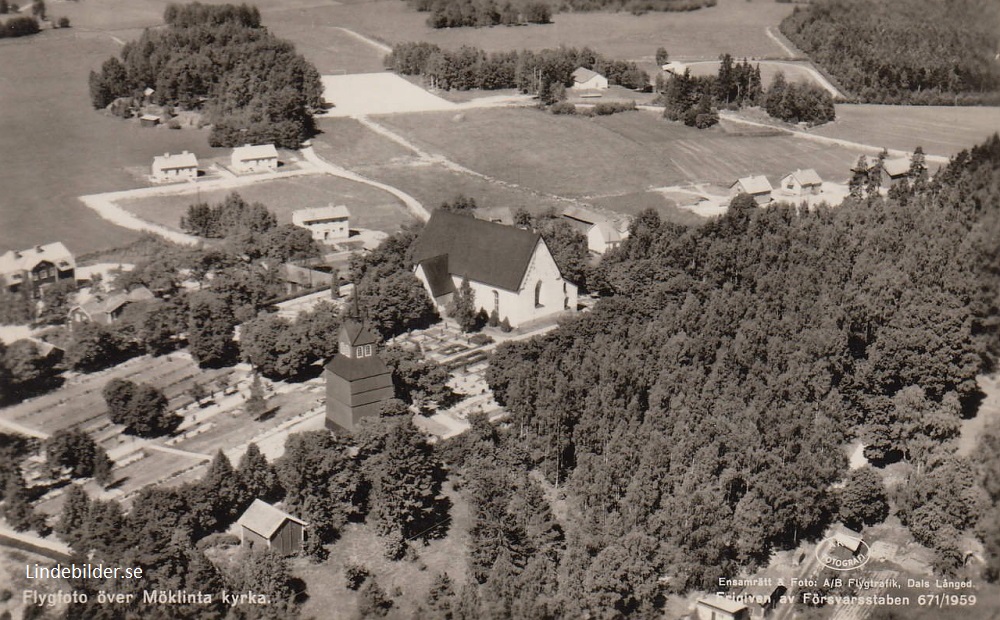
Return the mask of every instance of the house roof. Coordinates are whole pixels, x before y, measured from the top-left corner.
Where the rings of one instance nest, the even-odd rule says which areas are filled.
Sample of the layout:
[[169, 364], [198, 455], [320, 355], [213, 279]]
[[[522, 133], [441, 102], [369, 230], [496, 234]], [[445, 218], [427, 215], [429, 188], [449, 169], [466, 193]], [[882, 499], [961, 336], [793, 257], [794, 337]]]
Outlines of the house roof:
[[[55, 242], [49, 244], [39, 245], [29, 249], [17, 251], [8, 251], [0, 255], [0, 274], [9, 282], [13, 281], [21, 282], [20, 271], [30, 271], [42, 261], [47, 261], [53, 263], [62, 271], [75, 268], [75, 259], [62, 242]], [[12, 278], [15, 274], [20, 277]]]
[[390, 371], [382, 359], [377, 355], [355, 358], [351, 358], [337, 353], [326, 366], [327, 370], [348, 381], [355, 381], [383, 375], [388, 375]]
[[575, 83], [584, 83], [599, 75], [598, 73], [589, 69], [582, 67], [580, 67], [573, 71], [572, 76]]
[[910, 157], [902, 157], [900, 158], [887, 159], [883, 161], [883, 170], [890, 177], [898, 177], [908, 174], [910, 169]]
[[804, 170], [797, 170], [784, 177], [787, 178], [792, 177], [802, 186], [809, 186], [822, 185], [822, 181], [817, 172], [813, 169], [806, 169]]
[[413, 256], [415, 264], [420, 264], [428, 259], [447, 255], [447, 272], [452, 275], [512, 291], [518, 290], [541, 237], [537, 233], [510, 226], [484, 221], [471, 217], [436, 209], [432, 214], [423, 231], [414, 244]]
[[306, 224], [313, 221], [337, 219], [348, 219], [350, 215], [348, 208], [343, 205], [334, 206], [333, 204], [324, 207], [320, 207], [301, 209], [294, 211], [292, 215], [293, 222], [299, 225]]
[[185, 151], [180, 154], [173, 154], [165, 153], [164, 155], [154, 157], [153, 164], [153, 168], [162, 170], [173, 169], [182, 169], [194, 167], [197, 168], [198, 164], [196, 156], [192, 153]]
[[562, 213], [563, 217], [593, 225], [599, 222], [610, 221], [609, 218], [595, 211], [581, 207], [571, 206]]
[[305, 526], [309, 524], [259, 499], [255, 499], [249, 508], [242, 514], [237, 523], [258, 534], [270, 539], [286, 520], [290, 520]]
[[762, 175], [745, 177], [738, 179], [731, 187], [739, 185], [744, 192], [753, 195], [767, 193], [771, 192], [773, 188], [767, 178]]
[[280, 278], [285, 282], [306, 286], [327, 285], [330, 281], [330, 274], [325, 272], [304, 267], [290, 263], [284, 263], [279, 266], [278, 271]]
[[128, 303], [153, 300], [155, 296], [149, 289], [144, 286], [140, 286], [126, 293], [120, 292], [115, 294], [105, 299], [94, 298], [82, 304], [73, 307], [71, 311], [78, 309], [82, 310], [92, 320], [103, 318], [103, 315], [110, 314], [116, 311], [124, 305]]
[[451, 293], [455, 292], [454, 282], [448, 271], [448, 255], [440, 255], [424, 260], [419, 264], [423, 271], [433, 297], [437, 298]]
[[232, 157], [238, 161], [243, 161], [261, 159], [275, 159], [279, 156], [273, 144], [265, 144], [263, 145], [246, 145], [234, 148]]
[[853, 530], [840, 523], [834, 530], [833, 537], [836, 543], [848, 549], [853, 552], [857, 551], [863, 541], [863, 535], [859, 532]]
[[341, 324], [339, 337], [351, 346], [360, 346], [377, 343], [378, 339], [365, 323], [352, 318], [348, 318]]
[[159, 116], [151, 114], [145, 114], [141, 116], [140, 115], [140, 120], [145, 121], [154, 121], [159, 122], [160, 118]]
[[705, 605], [730, 613], [734, 614], [747, 609], [746, 605], [736, 600], [724, 597], [717, 594], [714, 594], [698, 599], [697, 603]]

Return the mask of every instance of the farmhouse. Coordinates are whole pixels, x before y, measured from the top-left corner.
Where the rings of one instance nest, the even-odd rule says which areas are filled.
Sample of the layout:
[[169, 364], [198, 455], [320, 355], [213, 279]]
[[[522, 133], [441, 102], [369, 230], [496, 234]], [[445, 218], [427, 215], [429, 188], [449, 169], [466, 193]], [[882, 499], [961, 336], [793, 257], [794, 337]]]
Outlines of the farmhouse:
[[572, 72], [573, 83], [572, 88], [582, 90], [586, 89], [597, 90], [607, 89], [609, 86], [607, 78], [602, 75], [584, 67], [580, 67]]
[[577, 303], [577, 286], [563, 278], [546, 244], [538, 233], [439, 210], [434, 212], [415, 243], [413, 256], [415, 273], [440, 311], [444, 312], [464, 280], [468, 281], [474, 294], [475, 307], [508, 320], [514, 326], [567, 311], [575, 311]]
[[231, 166], [234, 171], [239, 174], [275, 171], [278, 166], [278, 154], [273, 144], [257, 145], [247, 145], [240, 147], [234, 148], [231, 158]]
[[349, 223], [350, 213], [345, 205], [336, 206], [332, 205], [324, 207], [295, 210], [292, 215], [292, 221], [294, 225], [307, 229], [312, 233], [313, 239], [322, 243], [330, 243], [349, 238]]
[[628, 236], [628, 219], [615, 220], [591, 210], [577, 207], [570, 207], [562, 214], [562, 218], [568, 222], [586, 236], [589, 250], [598, 254], [603, 254], [609, 250], [619, 246], [624, 238]]
[[172, 155], [168, 153], [154, 157], [152, 168], [152, 176], [155, 181], [170, 181], [195, 180], [198, 175], [198, 162], [195, 154], [184, 151], [183, 153]]
[[695, 607], [694, 620], [749, 620], [750, 613], [746, 605], [736, 600], [714, 594], [698, 600]]
[[40, 291], [40, 287], [61, 280], [75, 280], [75, 272], [76, 266], [74, 257], [61, 241], [44, 245], [38, 245], [31, 249], [16, 251], [8, 251], [0, 256], [0, 279], [10, 292], [17, 292], [25, 286], [32, 287], [37, 295]]
[[764, 205], [769, 203], [772, 199], [771, 193], [773, 188], [767, 178], [763, 175], [740, 178], [730, 186], [730, 195], [734, 197], [742, 193], [750, 194], [755, 200], [758, 205]]
[[391, 372], [377, 353], [378, 339], [367, 325], [355, 318], [349, 318], [342, 323], [338, 335], [338, 352], [325, 367], [326, 389], [326, 425], [328, 429], [353, 431], [362, 418], [379, 416], [382, 403], [394, 397]]
[[108, 325], [117, 321], [121, 316], [127, 306], [136, 302], [149, 301], [155, 298], [152, 292], [144, 286], [140, 286], [126, 293], [117, 293], [105, 299], [94, 299], [79, 305], [73, 306], [69, 312], [69, 319], [71, 325], [89, 322], [94, 322], [103, 325]]
[[883, 175], [882, 178], [883, 184], [888, 187], [892, 187], [909, 178], [911, 162], [909, 157], [901, 157], [899, 158], [887, 159], [882, 162]]
[[822, 192], [822, 180], [814, 169], [808, 169], [804, 170], [797, 170], [783, 177], [780, 182], [781, 188], [787, 193], [798, 196], [813, 194], [818, 194]]
[[241, 544], [248, 548], [261, 547], [273, 550], [283, 555], [294, 554], [302, 549], [304, 541], [304, 529], [307, 523], [259, 499], [255, 499], [248, 509], [242, 514], [237, 523], [240, 527]]

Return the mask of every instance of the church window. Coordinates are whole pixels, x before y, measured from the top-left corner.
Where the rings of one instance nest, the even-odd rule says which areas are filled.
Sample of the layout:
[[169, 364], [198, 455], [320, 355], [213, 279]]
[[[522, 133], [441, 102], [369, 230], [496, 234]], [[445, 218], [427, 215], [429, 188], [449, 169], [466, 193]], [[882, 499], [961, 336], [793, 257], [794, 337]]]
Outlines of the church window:
[[359, 358], [363, 356], [363, 347], [359, 346], [360, 347], [356, 347], [355, 353], [355, 357], [359, 357]]
[[535, 288], [534, 297], [535, 307], [541, 307], [541, 297], [542, 283], [540, 279], [536, 284]]
[[368, 344], [370, 345], [365, 345], [364, 350], [364, 355], [367, 356], [371, 356], [372, 354], [372, 345]]

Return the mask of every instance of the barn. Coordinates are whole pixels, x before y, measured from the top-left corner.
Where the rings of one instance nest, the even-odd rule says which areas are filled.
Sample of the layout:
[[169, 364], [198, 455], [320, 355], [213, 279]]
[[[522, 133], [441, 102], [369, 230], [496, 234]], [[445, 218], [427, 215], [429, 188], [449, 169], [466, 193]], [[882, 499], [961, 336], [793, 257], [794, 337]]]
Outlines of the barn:
[[256, 499], [237, 521], [240, 528], [241, 545], [250, 548], [263, 548], [271, 549], [283, 555], [290, 555], [298, 552], [302, 549], [304, 541], [304, 530], [307, 523], [259, 499]]
[[592, 70], [580, 67], [573, 71], [572, 76], [574, 82], [572, 88], [582, 90], [588, 89], [593, 90], [603, 90], [609, 88], [608, 79], [602, 75]]

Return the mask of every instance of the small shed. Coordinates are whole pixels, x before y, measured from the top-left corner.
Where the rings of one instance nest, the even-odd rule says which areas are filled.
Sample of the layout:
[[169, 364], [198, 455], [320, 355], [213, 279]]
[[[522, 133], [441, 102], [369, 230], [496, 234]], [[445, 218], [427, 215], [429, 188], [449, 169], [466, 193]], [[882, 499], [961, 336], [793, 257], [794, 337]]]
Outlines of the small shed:
[[582, 67], [580, 67], [573, 71], [572, 76], [574, 84], [571, 88], [584, 90], [585, 89], [600, 90], [606, 89], [610, 86], [606, 77], [592, 70]]
[[749, 620], [750, 614], [748, 607], [743, 603], [733, 599], [714, 594], [697, 600], [694, 618], [698, 620]]
[[853, 554], [857, 553], [863, 541], [863, 535], [859, 532], [847, 527], [840, 523], [834, 530], [832, 537], [835, 543], [839, 546], [848, 550]]
[[236, 522], [240, 527], [241, 545], [251, 548], [263, 546], [284, 555], [294, 554], [302, 549], [304, 542], [304, 529], [307, 523], [259, 499], [255, 499], [251, 505]]
[[784, 176], [781, 180], [780, 185], [783, 190], [794, 195], [803, 195], [818, 194], [822, 192], [822, 180], [818, 174], [814, 169], [801, 170], [801, 169]]
[[771, 193], [773, 189], [768, 179], [762, 175], [744, 177], [739, 179], [732, 184], [730, 188], [730, 195], [734, 197], [742, 193], [750, 194], [755, 200], [758, 205], [764, 205], [772, 201]]
[[153, 127], [157, 126], [160, 122], [160, 117], [150, 114], [145, 114], [139, 117], [141, 127]]
[[882, 162], [883, 176], [883, 182], [891, 187], [899, 183], [904, 180], [908, 179], [910, 170], [911, 162], [909, 157], [901, 157], [899, 158], [887, 159]]

